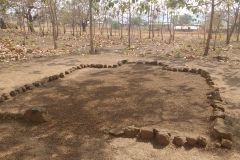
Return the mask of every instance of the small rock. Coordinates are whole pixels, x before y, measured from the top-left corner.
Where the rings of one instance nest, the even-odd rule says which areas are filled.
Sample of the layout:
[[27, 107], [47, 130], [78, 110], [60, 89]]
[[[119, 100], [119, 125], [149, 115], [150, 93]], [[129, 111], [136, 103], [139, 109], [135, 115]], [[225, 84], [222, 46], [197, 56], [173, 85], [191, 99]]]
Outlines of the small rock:
[[112, 68], [112, 66], [110, 65], [108, 65], [108, 68]]
[[213, 131], [213, 136], [218, 139], [225, 138], [223, 139], [227, 139], [231, 141], [232, 141], [232, 133], [231, 133], [229, 128], [225, 123], [225, 121], [221, 118], [216, 118], [214, 122]]
[[5, 93], [1, 96], [3, 96], [5, 100], [7, 100], [11, 98], [10, 94], [9, 93]]
[[15, 96], [19, 93], [15, 91], [11, 91], [10, 94], [10, 96], [14, 97]]
[[59, 76], [60, 78], [64, 78], [65, 77], [64, 73], [60, 73]]
[[108, 66], [106, 65], [104, 65], [104, 68], [108, 68]]
[[108, 132], [111, 134], [115, 136], [120, 136], [124, 135], [124, 130], [121, 128], [115, 128], [113, 129], [112, 129]]
[[84, 68], [84, 64], [80, 64], [81, 67]]
[[27, 88], [25, 89], [29, 90], [33, 90], [34, 89], [33, 85], [28, 84], [24, 86]]
[[36, 87], [41, 86], [43, 84], [39, 81], [35, 82], [32, 84], [32, 85]]
[[117, 68], [118, 65], [113, 65], [113, 68]]
[[182, 72], [184, 70], [182, 68], [178, 68], [178, 72]]
[[183, 146], [185, 142], [185, 139], [184, 138], [179, 136], [175, 136], [174, 139], [174, 143], [179, 146]]
[[155, 137], [157, 141], [157, 143], [162, 145], [166, 145], [170, 144], [170, 134], [163, 130], [155, 129], [154, 128], [154, 133], [156, 137]]
[[18, 92], [18, 94], [23, 93], [23, 89], [22, 88], [18, 88], [17, 90], [16, 88], [16, 92]]
[[168, 66], [164, 66], [163, 65], [162, 70], [168, 70]]
[[44, 84], [48, 82], [49, 81], [49, 77], [44, 77], [46, 78], [41, 79], [42, 84]]
[[4, 102], [5, 100], [6, 99], [2, 96], [0, 96], [0, 102]]
[[202, 145], [200, 146], [206, 147], [207, 143], [207, 142], [206, 138], [199, 136], [197, 139], [197, 144]]
[[83, 67], [77, 66], [76, 65], [76, 69], [81, 69]]
[[41, 123], [50, 121], [50, 116], [48, 114], [46, 109], [42, 107], [34, 107], [29, 109], [24, 113], [24, 114], [23, 118], [28, 122]]
[[97, 63], [96, 68], [102, 68], [105, 67], [101, 64], [98, 64]]
[[207, 84], [210, 85], [214, 85], [214, 82], [212, 81], [207, 81]]
[[136, 137], [139, 133], [140, 129], [133, 126], [130, 126], [124, 129], [124, 134], [129, 137]]
[[95, 64], [91, 64], [90, 66], [91, 68], [95, 68], [97, 66]]
[[226, 148], [231, 149], [232, 148], [232, 144], [233, 144], [230, 140], [224, 139], [222, 139], [222, 141], [221, 146]]
[[164, 63], [160, 62], [159, 61], [158, 65], [163, 66], [164, 66]]
[[122, 66], [123, 65], [122, 61], [118, 61], [118, 66]]
[[54, 79], [53, 75], [52, 77], [51, 75], [49, 78], [49, 81], [53, 81]]
[[197, 143], [197, 139], [193, 137], [186, 137], [187, 144], [191, 146], [195, 146]]
[[198, 74], [201, 74], [202, 69], [198, 69]]
[[146, 64], [143, 62], [138, 62], [135, 64]]
[[182, 72], [189, 72], [189, 68], [183, 68]]
[[213, 96], [211, 95], [207, 95], [207, 99], [213, 99]]
[[198, 70], [195, 68], [193, 68], [189, 71], [192, 73], [198, 73]]
[[127, 64], [128, 60], [122, 60], [123, 65], [124, 64]]
[[170, 67], [167, 67], [167, 71], [172, 71], [174, 70]]
[[225, 119], [225, 113], [221, 111], [213, 111], [211, 116], [210, 119], [211, 120], [215, 120], [216, 118], [220, 118]]
[[177, 72], [178, 71], [177, 68], [173, 68], [172, 71]]
[[57, 75], [52, 76], [56, 79], [54, 80], [59, 79], [59, 75], [55, 74]]
[[70, 71], [65, 71], [65, 74], [70, 74]]
[[154, 138], [154, 134], [152, 129], [151, 129], [144, 128], [140, 130], [140, 137], [144, 139], [150, 139], [150, 140]]
[[27, 91], [25, 90], [27, 90], [25, 86], [21, 87], [22, 91], [25, 92]]
[[158, 65], [158, 62], [157, 61], [153, 61], [148, 63], [151, 65]]

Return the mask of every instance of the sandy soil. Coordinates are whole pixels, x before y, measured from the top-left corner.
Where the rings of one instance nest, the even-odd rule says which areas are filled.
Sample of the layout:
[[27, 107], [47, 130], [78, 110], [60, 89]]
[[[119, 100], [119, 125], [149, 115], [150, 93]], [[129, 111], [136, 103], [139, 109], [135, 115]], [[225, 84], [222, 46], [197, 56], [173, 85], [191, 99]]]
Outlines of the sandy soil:
[[[234, 159], [240, 159], [240, 128], [239, 121], [240, 113], [239, 109], [240, 103], [240, 80], [239, 65], [235, 65], [210, 59], [189, 59], [170, 57], [164, 59], [158, 55], [152, 54], [137, 57], [134, 53], [127, 54], [109, 53], [115, 49], [111, 47], [110, 52], [106, 50], [99, 55], [84, 56], [77, 54], [48, 57], [21, 62], [0, 63], [1, 69], [0, 93], [7, 93], [16, 88], [48, 76], [57, 74], [82, 63], [87, 64], [95, 63], [110, 64], [115, 64], [120, 60], [127, 58], [131, 61], [148, 60], [158, 60], [175, 67], [203, 68], [210, 72], [213, 80], [220, 89], [221, 96], [227, 104], [227, 115], [226, 120], [232, 125], [234, 138], [234, 147], [230, 150], [215, 147], [211, 134], [211, 123], [209, 119], [211, 109], [206, 98], [206, 92], [210, 89], [204, 79], [198, 75], [163, 71], [158, 66], [125, 65], [116, 69], [93, 69], [89, 68], [75, 71], [63, 79], [51, 82], [34, 90], [21, 94], [10, 100], [0, 104], [0, 112], [21, 112], [32, 106], [43, 106], [47, 108], [52, 116], [52, 122], [36, 125], [14, 120], [1, 120], [0, 131], [0, 159], [100, 159]], [[153, 127], [158, 126], [168, 130], [174, 135], [204, 135], [210, 142], [207, 148], [201, 148], [197, 147], [191, 148], [187, 146], [177, 147], [172, 144], [166, 147], [160, 146], [153, 141], [147, 141], [134, 138], [116, 138], [104, 133], [111, 128], [133, 125], [140, 127]], [[227, 53], [229, 57], [234, 57], [235, 61], [239, 59], [239, 55], [232, 53]], [[13, 66], [14, 70], [10, 71], [8, 66]]]

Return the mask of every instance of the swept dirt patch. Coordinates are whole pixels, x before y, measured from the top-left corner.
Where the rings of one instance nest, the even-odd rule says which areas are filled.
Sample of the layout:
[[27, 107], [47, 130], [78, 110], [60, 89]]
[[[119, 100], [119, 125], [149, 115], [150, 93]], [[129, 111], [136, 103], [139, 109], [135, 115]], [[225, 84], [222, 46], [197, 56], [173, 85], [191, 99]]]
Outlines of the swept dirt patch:
[[[93, 158], [99, 157], [106, 158], [121, 158], [118, 152], [123, 152], [124, 148], [121, 147], [121, 142], [116, 142], [112, 137], [105, 133], [110, 129], [116, 127], [125, 127], [130, 125], [134, 125], [140, 127], [160, 127], [170, 131], [173, 135], [191, 135], [196, 136], [200, 135], [210, 139], [210, 123], [209, 119], [212, 109], [209, 104], [207, 99], [206, 94], [210, 89], [204, 78], [196, 74], [177, 72], [171, 72], [163, 70], [158, 66], [136, 65], [125, 65], [116, 69], [95, 69], [89, 68], [76, 71], [65, 78], [51, 82], [32, 91], [19, 95], [13, 99], [1, 104], [1, 111], [18, 112], [22, 112], [31, 106], [42, 106], [47, 108], [52, 117], [53, 121], [39, 125], [28, 124], [20, 121], [17, 122], [12, 120], [2, 122], [0, 133], [0, 139], [1, 147], [0, 158], [13, 159], [31, 159], [35, 157], [46, 159], [70, 159]], [[154, 149], [162, 149], [154, 144], [149, 146], [149, 152]], [[140, 153], [136, 148], [133, 152]], [[155, 151], [153, 157], [159, 154]], [[112, 153], [113, 148], [118, 151]], [[129, 139], [129, 143], [132, 143], [132, 139]], [[122, 143], [126, 143], [124, 139]]]

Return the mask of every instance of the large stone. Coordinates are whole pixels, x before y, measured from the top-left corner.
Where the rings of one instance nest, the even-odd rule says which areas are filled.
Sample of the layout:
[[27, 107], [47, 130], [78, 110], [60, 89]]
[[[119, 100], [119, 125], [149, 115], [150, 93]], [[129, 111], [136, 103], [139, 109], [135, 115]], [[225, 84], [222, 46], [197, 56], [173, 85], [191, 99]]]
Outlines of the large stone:
[[213, 131], [213, 136], [218, 139], [223, 139], [221, 138], [227, 139], [231, 141], [232, 141], [232, 133], [231, 133], [229, 128], [225, 123], [225, 121], [221, 118], [216, 118], [214, 122]]
[[10, 94], [9, 93], [5, 93], [1, 96], [3, 96], [5, 100], [7, 100], [11, 98]]
[[29, 109], [24, 113], [24, 114], [23, 118], [28, 122], [41, 123], [50, 121], [51, 118], [50, 118], [49, 114], [48, 114], [46, 109], [42, 107], [34, 107]]
[[141, 138], [146, 139], [150, 139], [150, 140], [154, 138], [154, 133], [152, 129], [144, 128], [143, 127], [140, 131], [140, 133], [139, 133]]
[[124, 135], [124, 130], [121, 128], [115, 128], [113, 129], [112, 129], [108, 132], [111, 134], [115, 136], [120, 136]]
[[218, 111], [213, 111], [211, 116], [210, 119], [211, 120], [215, 120], [216, 118], [220, 118], [225, 119], [225, 113], [221, 111], [217, 110]]
[[232, 148], [232, 144], [233, 144], [230, 140], [224, 139], [222, 139], [221, 146], [226, 148], [231, 149]]
[[187, 144], [191, 146], [195, 146], [197, 143], [197, 139], [193, 137], [186, 137]]
[[197, 139], [197, 144], [199, 144], [201, 146], [206, 147], [207, 143], [207, 142], [206, 138], [199, 136]]
[[168, 131], [166, 131], [158, 129], [154, 129], [155, 138], [156, 138], [158, 144], [162, 145], [166, 145], [170, 144], [170, 134], [166, 132]]
[[14, 97], [15, 96], [19, 93], [16, 91], [12, 91], [8, 94], [10, 94], [10, 96]]
[[139, 133], [140, 129], [133, 126], [130, 126], [124, 129], [124, 134], [129, 137], [136, 137]]
[[178, 146], [183, 146], [185, 142], [185, 138], [179, 136], [175, 136], [174, 139], [174, 143]]

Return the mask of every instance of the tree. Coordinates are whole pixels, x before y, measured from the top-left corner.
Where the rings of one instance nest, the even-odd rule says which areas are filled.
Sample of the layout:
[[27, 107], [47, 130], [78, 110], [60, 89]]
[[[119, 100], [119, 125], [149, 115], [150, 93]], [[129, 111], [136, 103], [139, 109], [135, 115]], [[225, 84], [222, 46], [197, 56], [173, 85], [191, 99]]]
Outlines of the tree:
[[177, 21], [177, 24], [180, 25], [190, 25], [191, 24], [193, 19], [191, 15], [187, 14], [183, 14], [185, 15], [180, 15]]

